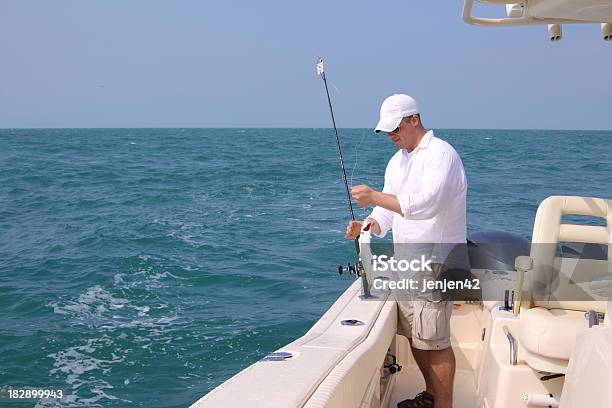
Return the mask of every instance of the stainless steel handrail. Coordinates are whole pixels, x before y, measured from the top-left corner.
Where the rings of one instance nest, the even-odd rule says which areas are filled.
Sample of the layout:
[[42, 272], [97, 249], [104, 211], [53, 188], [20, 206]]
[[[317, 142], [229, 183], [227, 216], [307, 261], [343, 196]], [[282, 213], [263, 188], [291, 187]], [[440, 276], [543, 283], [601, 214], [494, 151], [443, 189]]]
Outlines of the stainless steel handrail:
[[508, 339], [510, 347], [510, 365], [517, 365], [517, 349], [516, 340], [512, 334], [507, 326], [503, 326], [503, 329], [504, 333]]

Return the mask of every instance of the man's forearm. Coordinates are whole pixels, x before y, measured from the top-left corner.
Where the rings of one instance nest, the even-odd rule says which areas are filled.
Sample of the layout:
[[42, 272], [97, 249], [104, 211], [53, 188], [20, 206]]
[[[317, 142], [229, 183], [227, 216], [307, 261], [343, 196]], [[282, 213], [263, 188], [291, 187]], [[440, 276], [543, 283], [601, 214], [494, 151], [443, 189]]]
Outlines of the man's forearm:
[[373, 201], [375, 205], [379, 206], [386, 209], [399, 214], [403, 216], [398, 198], [394, 195], [381, 192], [375, 192]]

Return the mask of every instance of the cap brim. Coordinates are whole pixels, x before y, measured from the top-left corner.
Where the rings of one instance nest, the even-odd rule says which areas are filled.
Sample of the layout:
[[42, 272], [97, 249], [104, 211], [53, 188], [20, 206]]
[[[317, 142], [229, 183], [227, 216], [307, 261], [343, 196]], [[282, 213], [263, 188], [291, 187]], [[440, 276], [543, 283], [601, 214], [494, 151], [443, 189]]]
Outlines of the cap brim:
[[381, 118], [376, 127], [375, 128], [375, 133], [386, 132], [390, 132], [396, 129], [399, 125], [402, 119], [401, 117], [399, 118], [392, 117], [390, 118]]

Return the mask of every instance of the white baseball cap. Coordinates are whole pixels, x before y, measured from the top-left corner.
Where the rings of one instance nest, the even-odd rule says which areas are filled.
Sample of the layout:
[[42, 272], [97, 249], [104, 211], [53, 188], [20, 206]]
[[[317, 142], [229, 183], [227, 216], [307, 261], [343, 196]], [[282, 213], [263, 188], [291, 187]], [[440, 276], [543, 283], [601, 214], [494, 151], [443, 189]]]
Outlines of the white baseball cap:
[[375, 129], [375, 133], [384, 132], [391, 132], [397, 128], [403, 118], [419, 113], [419, 109], [415, 99], [405, 94], [395, 94], [386, 98], [382, 104], [380, 110], [380, 119]]

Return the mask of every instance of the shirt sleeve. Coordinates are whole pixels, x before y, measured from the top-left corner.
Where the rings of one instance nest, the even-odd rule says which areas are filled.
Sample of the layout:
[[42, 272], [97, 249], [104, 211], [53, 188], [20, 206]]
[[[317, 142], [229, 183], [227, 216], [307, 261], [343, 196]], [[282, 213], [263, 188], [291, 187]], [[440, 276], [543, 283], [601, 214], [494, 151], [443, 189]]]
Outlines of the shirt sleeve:
[[[393, 219], [395, 213], [389, 210], [379, 206], [376, 206], [371, 213], [369, 217], [366, 218], [366, 221], [371, 218], [375, 219], [379, 225], [381, 230], [381, 234], [373, 234], [381, 238], [382, 238], [392, 229]], [[388, 174], [389, 167], [388, 165], [385, 174], [385, 178], [383, 190], [383, 193], [389, 194], [393, 194], [391, 190]]]
[[433, 157], [427, 162], [422, 183], [424, 187], [417, 193], [406, 193], [397, 196], [399, 201], [402, 213], [405, 219], [415, 219], [419, 220], [430, 219], [437, 215], [443, 207], [446, 202], [451, 198], [454, 191], [465, 182], [461, 163], [457, 156], [452, 154], [452, 152], [446, 151], [439, 154]]
[[369, 219], [375, 219], [378, 223], [381, 230], [380, 234], [372, 233], [381, 238], [383, 238], [391, 228], [393, 220], [393, 212], [390, 211], [382, 207], [376, 206], [373, 210], [369, 217], [367, 217], [366, 221]]

